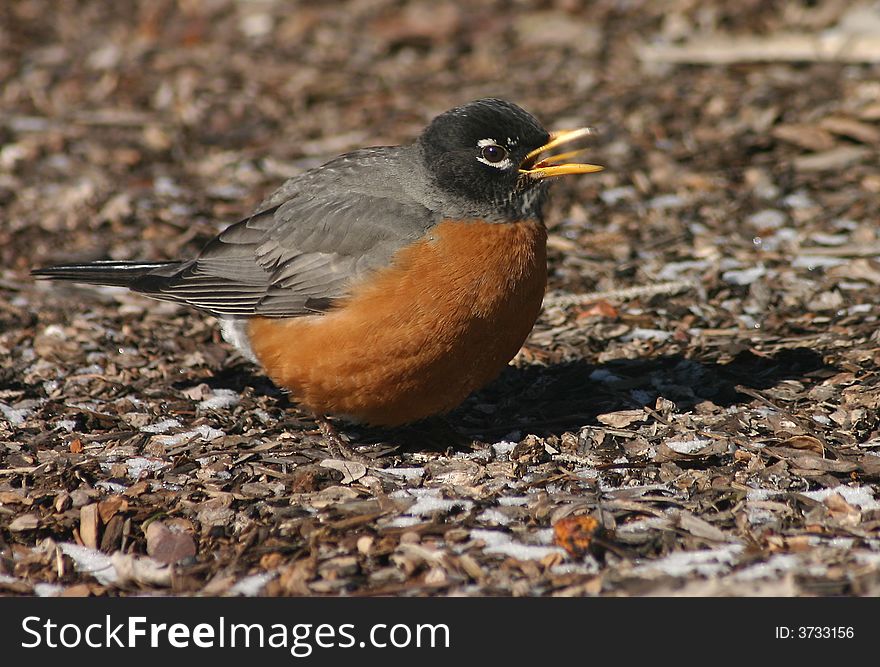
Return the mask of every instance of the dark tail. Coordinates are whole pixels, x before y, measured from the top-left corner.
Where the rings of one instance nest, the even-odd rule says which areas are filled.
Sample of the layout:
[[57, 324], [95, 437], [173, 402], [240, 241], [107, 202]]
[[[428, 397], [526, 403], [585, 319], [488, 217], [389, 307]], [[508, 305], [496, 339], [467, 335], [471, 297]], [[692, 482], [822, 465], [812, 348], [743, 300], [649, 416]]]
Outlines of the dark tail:
[[33, 270], [30, 275], [43, 279], [65, 280], [98, 285], [127, 287], [139, 290], [156, 280], [166, 278], [175, 274], [183, 263], [179, 262], [147, 262], [125, 261], [99, 261], [90, 263], [52, 266]]

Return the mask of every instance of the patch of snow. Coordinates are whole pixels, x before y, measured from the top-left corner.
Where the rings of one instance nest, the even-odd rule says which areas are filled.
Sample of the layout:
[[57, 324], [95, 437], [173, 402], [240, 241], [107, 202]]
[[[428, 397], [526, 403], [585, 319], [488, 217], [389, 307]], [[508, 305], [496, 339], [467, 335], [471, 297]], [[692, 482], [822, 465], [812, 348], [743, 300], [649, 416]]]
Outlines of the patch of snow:
[[501, 531], [481, 529], [473, 529], [470, 534], [472, 539], [482, 540], [486, 545], [483, 550], [485, 554], [498, 554], [508, 556], [520, 560], [539, 560], [553, 554], [565, 554], [564, 550], [558, 547], [531, 545], [524, 544], [514, 541], [511, 535]]
[[33, 585], [34, 593], [39, 597], [57, 597], [64, 591], [64, 586], [53, 583], [40, 582]]
[[194, 438], [198, 437], [205, 441], [211, 441], [219, 438], [225, 435], [223, 431], [205, 425], [201, 425], [192, 430], [180, 433], [168, 435], [160, 435], [156, 436], [156, 440], [167, 447], [173, 447], [184, 443]]
[[176, 428], [182, 426], [178, 420], [172, 418], [160, 421], [153, 424], [141, 427], [140, 431], [147, 433], [158, 434], [165, 433], [173, 428]]
[[691, 454], [700, 450], [711, 444], [711, 440], [703, 438], [695, 438], [688, 440], [670, 440], [665, 443], [668, 448], [678, 453], [685, 454]]
[[33, 410], [25, 408], [21, 409], [16, 409], [0, 401], [0, 414], [13, 426], [21, 426]]
[[71, 543], [59, 543], [59, 547], [64, 554], [69, 556], [73, 560], [77, 571], [94, 576], [100, 584], [111, 585], [118, 581], [118, 575], [115, 568], [112, 564], [110, 556], [97, 550]]
[[719, 575], [728, 571], [736, 564], [737, 558], [744, 548], [742, 545], [735, 544], [725, 546], [717, 549], [677, 552], [634, 568], [633, 573], [638, 575], [657, 576], [663, 575], [677, 577], [681, 577], [695, 574], [708, 577]]
[[407, 514], [421, 516], [428, 516], [436, 512], [450, 512], [455, 509], [468, 510], [473, 506], [473, 502], [468, 500], [458, 499], [451, 500], [439, 498], [421, 498], [407, 510]]
[[406, 468], [388, 468], [383, 470], [383, 472], [397, 477], [401, 477], [408, 481], [417, 481], [425, 475], [425, 469], [422, 467], [408, 467]]
[[416, 502], [406, 510], [405, 514], [412, 516], [429, 516], [437, 512], [447, 513], [457, 509], [467, 511], [473, 507], [473, 502], [465, 499], [446, 499], [442, 497], [439, 489], [404, 489], [390, 495], [394, 498], [416, 498]]
[[736, 581], [754, 581], [764, 579], [776, 579], [781, 575], [796, 570], [801, 564], [801, 558], [795, 554], [775, 554], [766, 561], [754, 564], [734, 573], [732, 578]]
[[520, 506], [527, 505], [530, 499], [526, 496], [507, 496], [505, 497], [499, 497], [497, 500], [498, 505], [503, 506]]
[[263, 424], [268, 425], [272, 423], [273, 419], [270, 414], [266, 411], [262, 409], [257, 409], [252, 412]]
[[388, 522], [387, 526], [394, 528], [402, 528], [407, 527], [421, 523], [421, 518], [410, 516], [398, 516]]
[[159, 459], [153, 459], [142, 457], [134, 457], [125, 461], [128, 471], [128, 476], [134, 480], [138, 480], [146, 473], [158, 471], [168, 466], [168, 463]]
[[124, 485], [117, 482], [103, 480], [96, 482], [95, 486], [97, 487], [106, 489], [114, 493], [120, 494], [125, 492], [128, 488]]
[[673, 334], [670, 332], [656, 329], [640, 328], [634, 328], [621, 337], [621, 341], [628, 342], [635, 340], [651, 340], [664, 341], [670, 338]]
[[207, 409], [220, 410], [235, 406], [240, 400], [240, 395], [235, 391], [227, 389], [217, 389], [213, 391], [213, 395], [199, 402], [198, 408], [205, 410]]
[[550, 544], [554, 542], [554, 528], [546, 528], [544, 529], [540, 529], [533, 532], [532, 535], [537, 542], [545, 544]]
[[239, 595], [247, 597], [254, 597], [260, 594], [264, 587], [277, 576], [277, 572], [264, 572], [245, 577], [234, 584], [228, 591], [228, 595]]
[[501, 441], [503, 442], [496, 443], [491, 446], [496, 456], [502, 456], [508, 454], [516, 447], [517, 443], [508, 441]]
[[759, 501], [778, 496], [784, 492], [780, 491], [760, 488], [750, 488], [746, 494], [746, 499], [749, 501]]
[[880, 508], [880, 503], [876, 500], [870, 487], [866, 486], [861, 486], [853, 487], [840, 485], [832, 488], [826, 488], [815, 491], [805, 492], [801, 492], [801, 495], [821, 502], [830, 496], [836, 494], [840, 494], [849, 504], [857, 506], [863, 511], [872, 510]]
[[508, 525], [511, 521], [510, 517], [497, 509], [493, 508], [488, 508], [477, 516], [477, 520], [484, 523], [494, 523], [500, 525]]

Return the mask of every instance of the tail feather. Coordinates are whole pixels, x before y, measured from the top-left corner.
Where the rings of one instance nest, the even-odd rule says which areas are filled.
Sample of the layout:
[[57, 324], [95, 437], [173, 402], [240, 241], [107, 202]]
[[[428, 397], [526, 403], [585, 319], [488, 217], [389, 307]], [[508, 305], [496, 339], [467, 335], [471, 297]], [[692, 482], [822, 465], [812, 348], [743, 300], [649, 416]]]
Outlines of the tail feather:
[[30, 274], [38, 278], [70, 281], [98, 285], [126, 287], [141, 291], [156, 279], [168, 278], [173, 275], [180, 269], [183, 262], [156, 262], [114, 261], [110, 260], [79, 264], [51, 266], [33, 270]]

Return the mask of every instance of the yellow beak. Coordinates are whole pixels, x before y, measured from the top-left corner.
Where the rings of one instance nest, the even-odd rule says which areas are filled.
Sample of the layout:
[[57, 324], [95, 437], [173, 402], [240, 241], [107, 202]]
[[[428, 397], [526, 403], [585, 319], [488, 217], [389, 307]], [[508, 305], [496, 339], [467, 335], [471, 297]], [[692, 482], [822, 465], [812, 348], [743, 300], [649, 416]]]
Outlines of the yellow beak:
[[583, 137], [595, 134], [595, 129], [588, 127], [571, 130], [563, 130], [550, 133], [550, 140], [542, 146], [530, 152], [525, 158], [520, 166], [519, 173], [538, 179], [542, 179], [562, 175], [592, 173], [603, 170], [603, 166], [572, 162], [560, 162], [584, 151], [576, 150], [547, 156], [539, 160], [541, 155], [553, 149], [573, 142]]

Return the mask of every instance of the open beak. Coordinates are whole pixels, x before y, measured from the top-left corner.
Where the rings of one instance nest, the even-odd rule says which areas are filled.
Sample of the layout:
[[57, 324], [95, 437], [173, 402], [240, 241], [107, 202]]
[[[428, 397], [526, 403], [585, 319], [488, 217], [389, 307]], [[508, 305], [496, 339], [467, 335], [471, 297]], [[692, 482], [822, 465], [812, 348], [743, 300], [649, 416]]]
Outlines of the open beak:
[[542, 146], [530, 152], [521, 163], [519, 170], [521, 174], [538, 179], [543, 179], [562, 175], [591, 173], [601, 171], [604, 167], [597, 165], [565, 161], [583, 152], [583, 149], [548, 155], [542, 158], [543, 154], [587, 136], [595, 134], [595, 129], [588, 127], [571, 130], [563, 130], [550, 133], [550, 140]]

